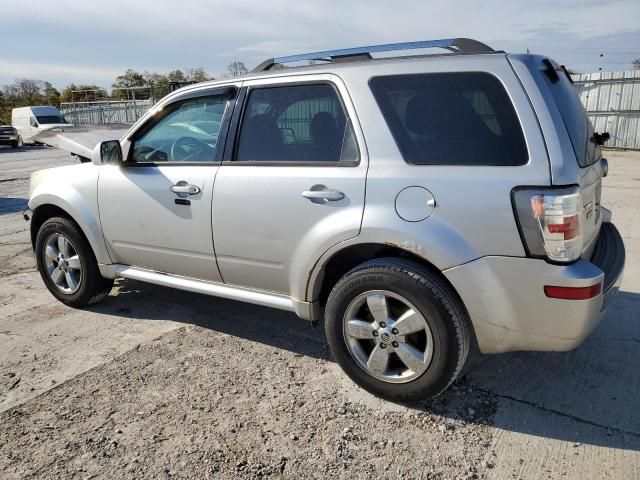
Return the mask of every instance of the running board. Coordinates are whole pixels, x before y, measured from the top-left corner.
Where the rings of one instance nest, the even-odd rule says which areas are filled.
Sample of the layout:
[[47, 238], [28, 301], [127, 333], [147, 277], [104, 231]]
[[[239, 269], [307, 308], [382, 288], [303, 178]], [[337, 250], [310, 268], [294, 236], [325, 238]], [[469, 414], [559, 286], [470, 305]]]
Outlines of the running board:
[[250, 303], [292, 312], [296, 312], [293, 301], [287, 296], [252, 290], [215, 283], [202, 281], [123, 265], [116, 265], [114, 271], [116, 277], [122, 277], [172, 288]]

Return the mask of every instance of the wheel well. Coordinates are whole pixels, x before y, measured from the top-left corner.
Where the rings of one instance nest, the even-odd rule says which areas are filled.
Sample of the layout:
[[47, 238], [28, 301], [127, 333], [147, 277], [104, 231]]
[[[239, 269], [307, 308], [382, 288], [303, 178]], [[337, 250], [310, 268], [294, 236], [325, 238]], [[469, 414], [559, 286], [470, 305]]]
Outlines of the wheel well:
[[[439, 276], [449, 287], [460, 303], [461, 308], [466, 312], [466, 320], [471, 321], [464, 302], [455, 288], [444, 274], [435, 266], [424, 258], [396, 246], [383, 244], [358, 244], [346, 248], [333, 255], [324, 266], [323, 273], [314, 286], [313, 291], [312, 321], [320, 321], [329, 295], [333, 287], [343, 275], [356, 266], [368, 260], [385, 257], [396, 257], [411, 260]], [[471, 338], [470, 355], [475, 356], [479, 355], [479, 349], [475, 330], [470, 322], [470, 332]]]
[[43, 223], [50, 218], [55, 217], [63, 217], [68, 219], [77, 223], [65, 210], [57, 206], [49, 204], [45, 204], [38, 207], [33, 211], [30, 226], [30, 231], [32, 246], [35, 250], [35, 243], [38, 232]]
[[322, 277], [316, 283], [313, 288], [312, 294], [312, 298], [319, 301], [321, 305], [325, 305], [331, 290], [341, 277], [354, 267], [368, 260], [385, 257], [397, 257], [411, 260], [436, 273], [446, 279], [436, 267], [425, 259], [413, 253], [398, 247], [392, 245], [378, 244], [357, 244], [346, 248], [333, 255], [324, 266]]

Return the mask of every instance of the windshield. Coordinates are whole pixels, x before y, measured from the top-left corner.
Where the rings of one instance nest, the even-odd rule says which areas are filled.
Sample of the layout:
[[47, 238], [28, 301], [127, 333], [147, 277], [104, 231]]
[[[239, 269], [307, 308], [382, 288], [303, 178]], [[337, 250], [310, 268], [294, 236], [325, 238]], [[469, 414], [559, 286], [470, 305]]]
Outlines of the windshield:
[[36, 116], [37, 122], [40, 124], [64, 124], [68, 122], [65, 119], [62, 115], [48, 115], [44, 116]]

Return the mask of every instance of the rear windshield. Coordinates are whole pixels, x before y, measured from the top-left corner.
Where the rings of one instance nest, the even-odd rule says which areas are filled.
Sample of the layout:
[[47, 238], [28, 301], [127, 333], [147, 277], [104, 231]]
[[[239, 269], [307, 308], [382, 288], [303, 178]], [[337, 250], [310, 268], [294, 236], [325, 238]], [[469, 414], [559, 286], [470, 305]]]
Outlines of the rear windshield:
[[370, 85], [372, 91], [405, 161], [420, 165], [469, 165], [512, 166], [523, 165], [528, 162], [528, 154], [524, 137], [516, 112], [504, 88], [497, 78], [487, 73], [479, 72], [462, 72], [384, 76], [371, 78]]
[[555, 102], [559, 110], [569, 136], [578, 162], [580, 166], [585, 167], [594, 163], [601, 155], [600, 148], [592, 139], [594, 132], [593, 127], [585, 112], [584, 108], [575, 89], [565, 73], [559, 66], [557, 69], [557, 80], [554, 76], [555, 83], [545, 75], [546, 81], [550, 89]]
[[39, 124], [60, 124], [67, 123], [63, 116], [61, 115], [44, 115], [46, 116], [40, 115], [42, 116], [36, 116], [36, 118]]

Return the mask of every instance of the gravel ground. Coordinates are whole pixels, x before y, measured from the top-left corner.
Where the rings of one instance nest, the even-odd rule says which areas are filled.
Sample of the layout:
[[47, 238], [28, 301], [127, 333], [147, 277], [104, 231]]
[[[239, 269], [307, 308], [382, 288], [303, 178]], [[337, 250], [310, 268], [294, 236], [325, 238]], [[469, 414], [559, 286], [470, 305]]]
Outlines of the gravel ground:
[[[254, 343], [199, 327], [183, 327], [62, 385], [31, 402], [1, 415], [0, 453], [6, 477], [33, 478], [256, 478], [264, 477], [289, 478], [483, 478], [488, 465], [483, 464], [491, 446], [491, 431], [485, 424], [492, 418], [496, 400], [461, 384], [433, 405], [390, 410], [357, 401], [336, 366], [329, 363], [324, 345], [316, 343], [311, 357]], [[243, 361], [228, 362], [240, 354]]]
[[370, 478], [453, 479], [640, 478], [640, 415], [638, 409], [640, 348], [639, 210], [640, 155], [610, 154], [611, 172], [605, 183], [605, 204], [615, 207], [614, 217], [627, 243], [627, 270], [621, 294], [615, 299], [599, 329], [578, 350], [564, 354], [519, 353], [485, 358], [483, 363], [433, 403], [406, 407], [379, 400], [352, 384], [329, 357], [321, 328], [314, 329], [289, 313], [122, 280], [104, 303], [86, 310], [73, 310], [52, 300], [34, 269], [26, 223], [19, 216], [24, 205], [29, 171], [75, 161], [55, 149], [26, 149], [16, 152], [0, 148], [0, 479], [29, 478]]

